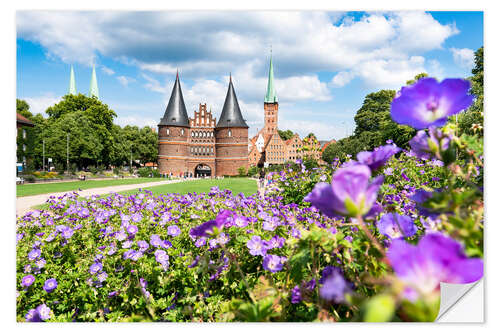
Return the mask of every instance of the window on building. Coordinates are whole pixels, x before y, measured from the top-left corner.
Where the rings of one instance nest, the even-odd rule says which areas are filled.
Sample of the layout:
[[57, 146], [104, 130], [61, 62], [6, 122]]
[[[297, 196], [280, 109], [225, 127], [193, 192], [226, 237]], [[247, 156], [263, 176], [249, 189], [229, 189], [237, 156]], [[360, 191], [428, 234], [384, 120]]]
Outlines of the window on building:
[[167, 128], [165, 132], [167, 136], [170, 135], [170, 130]]
[[181, 130], [181, 134], [183, 137], [184, 133], [184, 129]]
[[22, 131], [23, 135], [23, 139], [26, 139], [26, 131], [23, 127], [23, 133]]
[[23, 151], [26, 151], [26, 146], [27, 145], [23, 144]]
[[191, 136], [194, 137], [195, 132], [191, 132]]
[[232, 133], [230, 129], [228, 132], [228, 137], [231, 137], [232, 135]]

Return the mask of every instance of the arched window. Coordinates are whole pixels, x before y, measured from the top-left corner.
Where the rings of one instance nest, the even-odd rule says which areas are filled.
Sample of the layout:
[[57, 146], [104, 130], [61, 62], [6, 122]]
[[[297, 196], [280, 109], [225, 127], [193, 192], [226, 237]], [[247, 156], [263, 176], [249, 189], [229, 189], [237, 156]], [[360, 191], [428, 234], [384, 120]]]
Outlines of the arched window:
[[194, 132], [191, 132], [191, 136], [194, 137]]
[[231, 130], [228, 130], [228, 137], [231, 137], [232, 135], [232, 134]]
[[183, 137], [184, 133], [184, 129], [181, 129], [181, 134]]
[[166, 132], [167, 137], [169, 134], [170, 136], [170, 131], [167, 127]]

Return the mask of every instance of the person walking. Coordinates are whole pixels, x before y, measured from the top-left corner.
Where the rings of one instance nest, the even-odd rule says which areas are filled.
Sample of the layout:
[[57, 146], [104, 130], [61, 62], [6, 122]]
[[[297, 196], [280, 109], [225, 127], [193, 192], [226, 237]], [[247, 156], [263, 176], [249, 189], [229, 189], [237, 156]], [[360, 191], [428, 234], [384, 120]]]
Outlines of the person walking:
[[264, 188], [265, 174], [264, 168], [260, 170], [259, 179], [259, 188], [262, 189]]

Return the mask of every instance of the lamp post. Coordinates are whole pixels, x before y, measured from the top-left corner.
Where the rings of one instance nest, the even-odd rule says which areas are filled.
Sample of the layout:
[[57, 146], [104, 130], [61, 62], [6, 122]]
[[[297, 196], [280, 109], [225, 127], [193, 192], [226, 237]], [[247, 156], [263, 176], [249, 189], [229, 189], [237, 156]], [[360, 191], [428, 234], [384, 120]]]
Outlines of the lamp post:
[[42, 142], [43, 146], [42, 164], [43, 165], [42, 167], [42, 171], [45, 171], [45, 141], [43, 138]]
[[67, 173], [69, 176], [69, 133], [67, 133]]

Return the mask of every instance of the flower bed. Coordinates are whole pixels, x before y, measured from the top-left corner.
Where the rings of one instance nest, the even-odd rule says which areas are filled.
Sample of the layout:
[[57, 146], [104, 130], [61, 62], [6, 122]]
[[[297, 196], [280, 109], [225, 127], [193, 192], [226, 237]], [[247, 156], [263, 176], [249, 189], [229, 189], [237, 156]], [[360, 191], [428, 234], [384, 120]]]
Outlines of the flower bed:
[[[420, 128], [430, 127], [429, 132], [421, 131], [410, 143], [412, 151], [404, 151], [390, 143], [371, 152], [361, 152], [354, 159], [342, 164], [338, 161], [328, 168], [308, 170], [301, 164], [274, 175], [274, 183], [264, 195], [245, 196], [214, 188], [208, 193], [174, 194], [154, 196], [148, 191], [126, 197], [116, 194], [103, 198], [96, 196], [80, 202], [76, 193], [49, 200], [50, 211], [33, 211], [17, 220], [17, 313], [19, 321], [365, 321], [433, 321], [437, 316], [440, 300], [440, 283], [471, 283], [483, 276], [483, 243], [482, 142], [466, 136], [458, 136], [452, 123], [438, 130], [434, 125], [444, 126], [447, 116], [462, 109], [470, 99], [464, 95], [462, 82], [443, 81], [441, 87], [432, 79], [422, 79], [412, 87], [403, 89], [393, 103], [393, 118]], [[463, 92], [451, 95], [461, 103], [443, 103], [451, 108], [437, 111], [440, 91], [449, 92], [449, 85]], [[408, 111], [417, 107], [420, 118]], [[421, 89], [417, 97], [413, 97], [414, 89]], [[431, 114], [421, 116], [426, 107]], [[421, 92], [432, 91], [430, 97]]]

